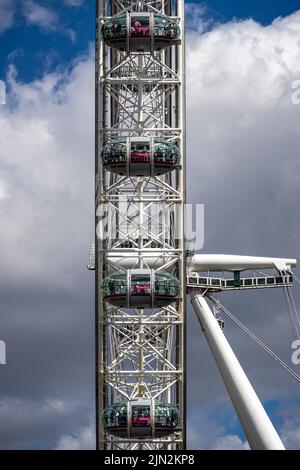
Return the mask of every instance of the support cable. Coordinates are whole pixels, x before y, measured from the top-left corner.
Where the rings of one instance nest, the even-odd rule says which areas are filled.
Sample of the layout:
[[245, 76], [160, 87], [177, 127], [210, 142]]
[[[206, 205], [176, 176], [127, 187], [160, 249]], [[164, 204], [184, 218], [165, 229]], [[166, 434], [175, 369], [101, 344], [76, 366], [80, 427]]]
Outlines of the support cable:
[[253, 333], [225, 307], [221, 304], [219, 300], [215, 299], [210, 293], [208, 297], [214, 304], [218, 306], [223, 313], [224, 313], [237, 325], [262, 349], [276, 362], [290, 375], [298, 382], [300, 382], [300, 376], [297, 374], [281, 359]]

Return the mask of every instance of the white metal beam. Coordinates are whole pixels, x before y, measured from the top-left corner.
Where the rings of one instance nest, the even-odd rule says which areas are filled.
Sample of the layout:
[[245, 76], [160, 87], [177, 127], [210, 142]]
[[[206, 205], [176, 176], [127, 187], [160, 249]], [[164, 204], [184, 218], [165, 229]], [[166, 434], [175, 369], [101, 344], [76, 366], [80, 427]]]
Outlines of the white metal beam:
[[201, 291], [190, 290], [190, 294], [192, 304], [205, 336], [212, 354], [215, 360], [229, 395], [243, 428], [251, 449], [256, 450], [284, 450], [283, 444], [246, 375], [211, 310]]

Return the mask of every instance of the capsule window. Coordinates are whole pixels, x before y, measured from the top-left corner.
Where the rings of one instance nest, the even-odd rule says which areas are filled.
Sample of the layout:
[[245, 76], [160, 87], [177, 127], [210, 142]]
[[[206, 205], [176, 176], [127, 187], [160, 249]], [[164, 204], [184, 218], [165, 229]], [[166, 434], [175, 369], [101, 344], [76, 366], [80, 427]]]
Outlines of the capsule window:
[[116, 427], [127, 426], [127, 404], [121, 405], [123, 404], [119, 405], [116, 405], [107, 407], [104, 411], [103, 416], [103, 420], [106, 426], [109, 427]]
[[171, 277], [169, 278], [165, 276], [156, 275], [155, 280], [155, 293], [156, 295], [167, 296], [176, 296], [178, 293], [178, 282], [175, 278]]
[[109, 20], [104, 23], [102, 30], [102, 32], [104, 39], [110, 39], [114, 38], [116, 39], [126, 37], [126, 15], [118, 16], [116, 16]]
[[131, 176], [141, 176], [160, 175], [172, 171], [177, 168], [180, 161], [180, 156], [178, 147], [174, 144], [160, 138], [154, 139], [150, 138], [140, 139], [136, 139], [132, 138], [127, 140], [120, 140], [105, 144], [102, 150], [101, 155], [105, 168], [108, 170], [122, 175], [127, 174]]
[[158, 426], [173, 427], [177, 427], [178, 425], [179, 419], [179, 415], [178, 410], [174, 407], [165, 405], [161, 405], [157, 404], [155, 407], [155, 425]]
[[147, 404], [140, 403], [134, 404], [122, 402], [110, 405], [102, 412], [102, 420], [107, 432], [120, 437], [148, 437], [152, 435], [153, 430], [158, 438], [173, 433], [179, 425], [179, 412], [175, 405], [165, 404], [162, 402], [155, 402], [151, 405], [149, 399]]
[[150, 161], [150, 145], [149, 141], [141, 142], [136, 142], [132, 141], [131, 144], [131, 162], [134, 163], [149, 163]]
[[105, 297], [110, 296], [127, 295], [127, 284], [126, 279], [121, 278], [116, 276], [112, 277], [113, 276], [110, 277], [105, 279], [102, 284], [102, 290], [103, 294]]
[[158, 162], [160, 162], [165, 161], [165, 160], [167, 156], [166, 145], [162, 143], [156, 143], [154, 146], [154, 159]]
[[131, 15], [131, 37], [143, 37], [148, 36], [150, 35], [149, 16], [147, 15], [148, 16]]
[[179, 27], [177, 22], [170, 18], [165, 16], [160, 16], [158, 15], [154, 17], [154, 36], [159, 38], [160, 37], [168, 39], [174, 39], [179, 37], [180, 32]]
[[102, 152], [102, 156], [106, 163], [107, 164], [111, 164], [126, 163], [127, 157], [127, 150], [126, 141], [122, 142], [118, 141], [120, 142], [115, 142], [104, 146]]
[[142, 295], [142, 296], [146, 295], [150, 296], [150, 275], [140, 275], [132, 274], [131, 279], [131, 294], [135, 296]]
[[132, 426], [141, 426], [145, 427], [150, 426], [151, 421], [150, 412], [150, 406], [133, 406], [132, 409]]
[[179, 293], [179, 282], [175, 277], [167, 273], [157, 273], [153, 271], [145, 270], [134, 270], [134, 272], [119, 274], [112, 274], [103, 280], [101, 286], [102, 293], [105, 300], [113, 305], [117, 305], [125, 307], [156, 308], [167, 305], [175, 301]]
[[[130, 46], [131, 50], [150, 50], [150, 36], [153, 36], [153, 46], [156, 51], [169, 46], [178, 42], [180, 37], [180, 30], [178, 22], [174, 19], [165, 15], [150, 14], [144, 13], [137, 13], [125, 14], [121, 13], [105, 21], [102, 28], [103, 37], [109, 46], [119, 48], [123, 50], [127, 48], [127, 40], [130, 39]], [[128, 38], [127, 23], [129, 26], [129, 38]]]

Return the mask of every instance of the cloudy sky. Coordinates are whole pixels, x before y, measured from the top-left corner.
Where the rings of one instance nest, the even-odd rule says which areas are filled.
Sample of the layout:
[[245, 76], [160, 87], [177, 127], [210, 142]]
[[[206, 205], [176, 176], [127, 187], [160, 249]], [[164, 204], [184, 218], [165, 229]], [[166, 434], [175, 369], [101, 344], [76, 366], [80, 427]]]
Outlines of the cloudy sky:
[[[0, 0], [0, 79], [5, 81], [7, 88], [6, 105], [0, 104], [0, 338], [7, 344], [7, 365], [0, 366], [0, 449], [94, 449], [94, 317], [93, 276], [86, 269], [89, 244], [93, 237], [94, 93], [94, 2], [89, 0]], [[297, 207], [300, 199], [300, 106], [292, 103], [293, 82], [300, 79], [300, 12], [297, 1], [232, 1], [212, 0], [205, 3], [187, 3], [188, 150], [187, 155], [188, 197], [190, 202], [205, 203], [205, 253], [217, 252], [274, 256], [299, 257], [300, 225]], [[193, 313], [188, 307], [188, 444], [191, 449], [247, 449], [244, 437]], [[300, 449], [300, 387], [227, 320], [226, 334], [288, 448]], [[220, 299], [291, 366], [292, 334], [282, 291], [230, 294]], [[300, 287], [294, 286], [295, 302], [300, 305]]]

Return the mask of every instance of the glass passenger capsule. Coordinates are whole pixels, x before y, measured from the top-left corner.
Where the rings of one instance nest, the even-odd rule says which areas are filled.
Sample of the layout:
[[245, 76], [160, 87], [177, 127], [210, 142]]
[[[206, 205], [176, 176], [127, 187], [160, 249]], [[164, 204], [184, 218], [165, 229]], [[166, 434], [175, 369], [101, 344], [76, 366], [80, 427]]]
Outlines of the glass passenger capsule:
[[136, 52], [143, 51], [158, 50], [180, 43], [180, 29], [177, 20], [162, 14], [146, 13], [141, 12], [137, 13], [124, 13], [122, 12], [105, 21], [102, 27], [102, 33], [104, 41], [108, 46], [116, 48], [120, 50]]
[[107, 432], [113, 435], [123, 438], [135, 438], [162, 437], [173, 433], [178, 430], [179, 422], [179, 413], [177, 408], [173, 405], [142, 398], [128, 402], [121, 402], [109, 406], [102, 412], [102, 421]]
[[101, 289], [104, 300], [112, 305], [125, 308], [159, 308], [175, 302], [179, 294], [179, 281], [172, 275], [165, 272], [157, 272], [152, 270], [138, 269], [133, 269], [123, 273], [111, 274], [102, 281]]
[[180, 164], [180, 155], [178, 147], [174, 144], [169, 142], [165, 139], [161, 138], [139, 137], [121, 139], [107, 144], [102, 148], [101, 156], [105, 169], [116, 174], [131, 176], [158, 176], [169, 172], [177, 168]]

